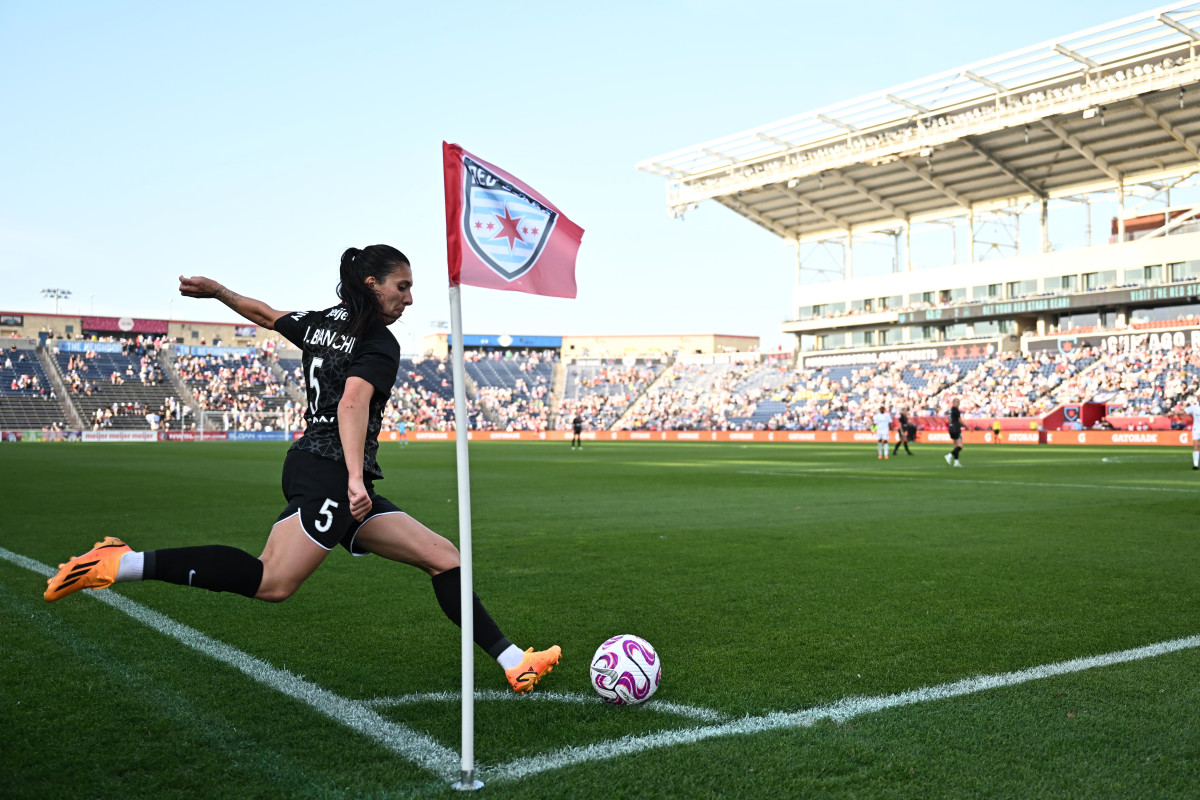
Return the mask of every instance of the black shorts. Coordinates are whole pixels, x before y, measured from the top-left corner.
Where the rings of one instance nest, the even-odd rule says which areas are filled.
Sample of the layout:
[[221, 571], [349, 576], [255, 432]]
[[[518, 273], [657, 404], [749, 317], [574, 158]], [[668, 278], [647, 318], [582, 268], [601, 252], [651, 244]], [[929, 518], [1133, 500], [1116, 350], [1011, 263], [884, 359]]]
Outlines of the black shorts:
[[961, 438], [962, 431], [961, 427], [953, 426], [948, 429], [949, 437], [953, 440], [957, 440]]
[[282, 476], [282, 489], [288, 504], [275, 524], [298, 514], [304, 532], [321, 547], [329, 551], [339, 544], [354, 555], [365, 555], [369, 552], [355, 545], [354, 539], [362, 524], [376, 516], [391, 513], [404, 513], [395, 504], [374, 492], [372, 479], [365, 479], [365, 485], [372, 502], [372, 507], [367, 517], [360, 523], [350, 513], [348, 495], [348, 476], [345, 464], [304, 451], [290, 450], [286, 456]]

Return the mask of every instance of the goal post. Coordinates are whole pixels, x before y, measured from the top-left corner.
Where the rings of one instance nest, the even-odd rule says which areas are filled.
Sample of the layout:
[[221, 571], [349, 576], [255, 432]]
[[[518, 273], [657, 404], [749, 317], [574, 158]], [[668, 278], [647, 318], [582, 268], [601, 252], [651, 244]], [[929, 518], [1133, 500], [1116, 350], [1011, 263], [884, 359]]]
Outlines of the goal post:
[[[301, 414], [291, 415], [282, 410], [264, 411], [205, 410], [197, 414], [197, 429], [201, 432], [230, 432], [234, 433], [251, 432], [288, 432], [303, 420]], [[295, 420], [289, 421], [288, 416], [293, 416]]]

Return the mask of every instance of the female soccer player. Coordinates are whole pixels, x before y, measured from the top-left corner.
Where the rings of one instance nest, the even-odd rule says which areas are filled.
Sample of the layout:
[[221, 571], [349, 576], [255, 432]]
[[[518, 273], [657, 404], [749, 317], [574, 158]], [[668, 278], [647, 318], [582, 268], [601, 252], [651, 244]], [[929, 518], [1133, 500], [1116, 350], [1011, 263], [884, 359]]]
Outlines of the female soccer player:
[[955, 445], [952, 451], [944, 456], [947, 462], [955, 467], [962, 467], [958, 457], [963, 448], [961, 412], [959, 407], [960, 399], [956, 396], [952, 401], [949, 414], [948, 433]]
[[[275, 330], [302, 349], [308, 402], [305, 434], [289, 449], [282, 471], [287, 506], [274, 524], [260, 558], [225, 544], [137, 552], [115, 537], [107, 537], [86, 554], [70, 559], [48, 583], [44, 598], [51, 602], [83, 588], [100, 589], [120, 581], [155, 580], [234, 593], [269, 602], [280, 602], [293, 595], [337, 544], [355, 555], [374, 554], [423, 569], [431, 576], [435, 596], [445, 614], [457, 625], [461, 624], [459, 554], [455, 546], [373, 491], [373, 481], [383, 478], [376, 459], [382, 415], [399, 367], [399, 346], [387, 328], [411, 305], [413, 278], [409, 260], [399, 251], [385, 244], [349, 249], [342, 255], [337, 293], [342, 303], [320, 311], [282, 313], [261, 302], [235, 293], [206, 277], [180, 278], [180, 294], [193, 298], [216, 298], [256, 325]], [[560, 647], [522, 652], [503, 635], [476, 595], [473, 610], [475, 642], [499, 662], [515, 692], [527, 692], [560, 660]]]

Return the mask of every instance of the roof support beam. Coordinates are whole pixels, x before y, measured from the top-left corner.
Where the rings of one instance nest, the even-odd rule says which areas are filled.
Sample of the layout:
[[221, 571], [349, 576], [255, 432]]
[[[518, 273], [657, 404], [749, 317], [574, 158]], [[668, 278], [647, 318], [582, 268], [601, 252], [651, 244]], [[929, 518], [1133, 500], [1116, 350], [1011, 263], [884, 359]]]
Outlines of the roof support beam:
[[1012, 168], [975, 142], [971, 137], [962, 137], [961, 141], [972, 150], [982, 157], [990, 164], [1002, 172], [1029, 192], [1039, 199], [1046, 199], [1047, 195], [1044, 191], [1036, 187]]
[[761, 132], [756, 132], [755, 134], [756, 138], [774, 143], [783, 147], [789, 150], [795, 147], [795, 145], [789, 142]]
[[920, 113], [928, 113], [929, 109], [907, 100], [891, 94], [885, 95], [885, 99], [895, 104], [900, 105]]
[[971, 71], [965, 70], [962, 75], [995, 91], [1000, 94], [1007, 92], [1008, 88], [994, 81], [979, 75]]
[[1172, 28], [1190, 38], [1194, 41], [1200, 41], [1200, 33], [1189, 27], [1163, 14], [1159, 14], [1156, 18], [1157, 21]]
[[1041, 119], [1043, 125], [1058, 137], [1066, 144], [1081, 155], [1090, 163], [1103, 172], [1115, 182], [1120, 182], [1122, 178], [1121, 173], [1111, 166], [1108, 160], [1096, 154], [1094, 150], [1083, 143], [1078, 137], [1071, 134], [1060, 124], [1048, 118]]
[[1053, 49], [1060, 54], [1087, 66], [1090, 69], [1099, 69], [1100, 65], [1093, 60], [1071, 50], [1060, 44], [1056, 44]]
[[783, 238], [788, 239], [794, 239], [797, 237], [785, 227], [767, 218], [755, 211], [735, 197], [716, 197], [716, 201]]
[[1194, 158], [1200, 161], [1200, 151], [1185, 138], [1177, 129], [1158, 112], [1145, 103], [1140, 97], [1134, 97], [1130, 101], [1164, 131], [1185, 149]]
[[921, 168], [902, 158], [898, 163], [963, 208], [969, 210], [973, 207], [971, 202], [965, 197], [934, 176], [929, 168]]
[[784, 195], [811, 212], [819, 216], [836, 227], [846, 231], [850, 231], [850, 225], [820, 206], [814, 203], [792, 189], [784, 188], [780, 190]]
[[827, 174], [831, 175], [881, 208], [907, 223], [909, 219], [909, 214], [899, 207], [876, 192], [868, 188], [839, 170], [830, 170]]
[[723, 159], [728, 161], [732, 164], [736, 164], [740, 163], [740, 160], [731, 156], [706, 148], [700, 148], [700, 152], [713, 157]]
[[827, 116], [819, 113], [815, 114], [815, 118], [821, 121], [844, 129], [851, 133], [855, 132], [859, 129], [850, 124]]

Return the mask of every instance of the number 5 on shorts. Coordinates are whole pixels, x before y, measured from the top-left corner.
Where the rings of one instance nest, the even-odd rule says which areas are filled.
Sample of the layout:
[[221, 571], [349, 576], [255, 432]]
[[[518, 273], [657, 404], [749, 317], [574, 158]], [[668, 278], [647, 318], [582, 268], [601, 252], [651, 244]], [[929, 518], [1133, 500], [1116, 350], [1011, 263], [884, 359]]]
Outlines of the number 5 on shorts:
[[324, 521], [319, 520], [314, 523], [314, 527], [319, 531], [323, 533], [329, 531], [333, 522], [333, 514], [332, 509], [338, 508], [339, 504], [331, 499], [326, 498], [317, 516], [323, 517]]

